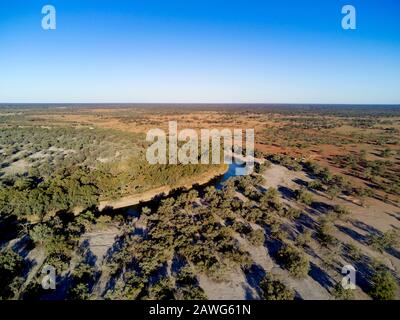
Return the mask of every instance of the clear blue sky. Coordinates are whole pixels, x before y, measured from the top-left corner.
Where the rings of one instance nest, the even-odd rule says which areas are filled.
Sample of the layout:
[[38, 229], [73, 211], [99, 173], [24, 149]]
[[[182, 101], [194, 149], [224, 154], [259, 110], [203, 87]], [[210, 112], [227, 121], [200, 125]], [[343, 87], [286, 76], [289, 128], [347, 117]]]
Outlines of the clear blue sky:
[[[303, 1], [201, 0], [95, 0], [89, 1], [63, 0], [0, 0], [0, 102], [221, 102], [294, 103], [400, 103], [400, 0], [307, 0]], [[45, 32], [41, 27], [41, 7], [46, 4], [55, 5], [57, 12], [57, 30]], [[350, 31], [341, 29], [341, 7], [346, 4], [353, 4], [357, 10], [357, 30]]]

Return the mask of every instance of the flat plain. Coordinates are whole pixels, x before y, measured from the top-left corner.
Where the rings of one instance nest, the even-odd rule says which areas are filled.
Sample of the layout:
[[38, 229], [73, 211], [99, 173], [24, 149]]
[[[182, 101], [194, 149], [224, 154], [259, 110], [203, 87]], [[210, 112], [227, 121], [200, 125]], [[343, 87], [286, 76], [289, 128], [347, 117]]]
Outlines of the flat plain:
[[[0, 109], [0, 298], [5, 299], [334, 299], [399, 299], [400, 257], [400, 106], [241, 105], [2, 105]], [[155, 128], [168, 129], [168, 121], [177, 121], [179, 129], [255, 129], [255, 173], [245, 176], [231, 176], [220, 188], [217, 182], [227, 173], [227, 165], [149, 165], [144, 157], [147, 146], [146, 131]], [[53, 292], [41, 288], [41, 270], [46, 265], [54, 266], [57, 272], [57, 287]], [[351, 265], [356, 270], [355, 290], [345, 290], [342, 285], [342, 267]]]

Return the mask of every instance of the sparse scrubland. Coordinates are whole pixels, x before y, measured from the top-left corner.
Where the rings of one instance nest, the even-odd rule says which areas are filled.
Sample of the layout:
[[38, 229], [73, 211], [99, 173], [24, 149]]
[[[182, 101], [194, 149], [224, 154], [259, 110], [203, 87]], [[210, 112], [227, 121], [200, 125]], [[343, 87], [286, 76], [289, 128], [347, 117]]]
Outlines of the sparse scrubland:
[[[400, 253], [400, 112], [397, 108], [339, 107], [288, 107], [188, 106], [179, 110], [160, 106], [68, 107], [64, 108], [3, 106], [0, 116], [0, 299], [189, 299], [255, 299], [278, 300], [307, 299], [399, 299]], [[220, 186], [213, 182], [200, 186], [195, 185], [206, 174], [223, 171], [220, 165], [149, 165], [145, 159], [145, 133], [149, 128], [164, 127], [172, 118], [183, 128], [254, 128], [256, 133], [256, 165], [252, 175], [231, 177]], [[168, 185], [172, 192], [128, 208], [99, 207], [100, 202], [144, 193]], [[47, 265], [53, 266], [58, 274], [56, 290], [44, 290], [41, 285], [42, 269]], [[347, 290], [342, 287], [342, 268], [351, 264], [356, 270], [356, 290]]]

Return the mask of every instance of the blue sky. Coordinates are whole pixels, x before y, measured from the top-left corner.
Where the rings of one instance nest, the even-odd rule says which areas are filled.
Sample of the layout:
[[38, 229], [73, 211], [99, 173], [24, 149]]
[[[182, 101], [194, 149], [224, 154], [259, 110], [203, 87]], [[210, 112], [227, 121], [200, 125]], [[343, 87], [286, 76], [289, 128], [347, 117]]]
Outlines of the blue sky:
[[[0, 102], [176, 102], [299, 103], [400, 103], [400, 0], [328, 0], [282, 1], [186, 0], [127, 0], [105, 1], [48, 0], [44, 1], [2, 0], [0, 4]], [[341, 26], [341, 7], [350, 3], [357, 9], [357, 30], [343, 30]], [[42, 5], [53, 4], [57, 11], [57, 30], [46, 31], [41, 28]]]

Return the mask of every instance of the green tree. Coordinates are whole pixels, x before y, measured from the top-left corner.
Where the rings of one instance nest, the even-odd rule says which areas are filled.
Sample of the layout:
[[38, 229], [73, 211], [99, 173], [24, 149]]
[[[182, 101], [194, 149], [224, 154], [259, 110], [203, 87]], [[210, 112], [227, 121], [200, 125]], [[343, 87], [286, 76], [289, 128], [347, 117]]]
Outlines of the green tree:
[[372, 285], [372, 289], [369, 293], [371, 297], [377, 300], [391, 300], [395, 299], [395, 293], [397, 289], [397, 285], [396, 281], [392, 275], [388, 271], [380, 270], [371, 278]]
[[284, 266], [289, 272], [293, 276], [297, 278], [301, 278], [305, 277], [308, 273], [310, 266], [309, 261], [305, 254], [291, 245], [284, 245], [278, 252], [278, 259], [282, 262]]
[[293, 300], [295, 296], [295, 293], [293, 289], [289, 288], [280, 280], [272, 275], [264, 277], [260, 283], [260, 287], [263, 293], [263, 298], [266, 300]]

